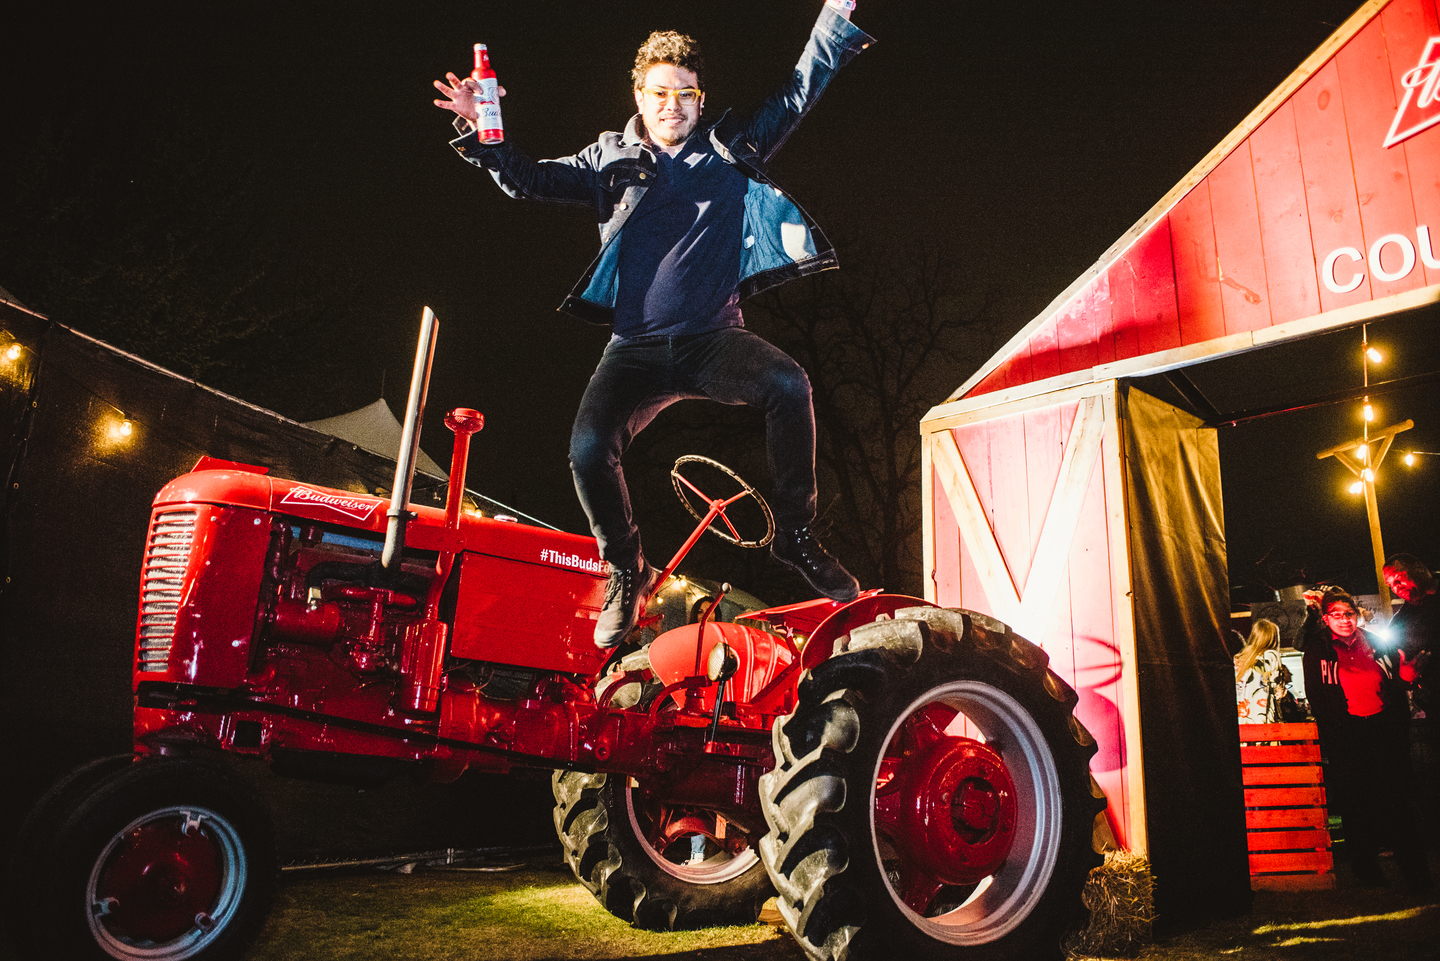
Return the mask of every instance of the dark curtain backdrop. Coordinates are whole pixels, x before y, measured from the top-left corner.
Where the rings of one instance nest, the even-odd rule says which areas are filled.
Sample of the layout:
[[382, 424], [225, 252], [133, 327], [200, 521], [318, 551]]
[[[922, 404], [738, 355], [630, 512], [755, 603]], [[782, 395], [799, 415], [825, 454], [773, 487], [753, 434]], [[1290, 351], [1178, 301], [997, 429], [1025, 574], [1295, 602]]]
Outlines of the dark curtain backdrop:
[[1140, 710], [1148, 817], [1148, 840], [1160, 928], [1174, 931], [1207, 917], [1247, 912], [1251, 899], [1232, 661], [1223, 640], [1229, 619], [1225, 534], [1217, 435], [1188, 413], [1132, 388], [1123, 391], [1123, 423]]

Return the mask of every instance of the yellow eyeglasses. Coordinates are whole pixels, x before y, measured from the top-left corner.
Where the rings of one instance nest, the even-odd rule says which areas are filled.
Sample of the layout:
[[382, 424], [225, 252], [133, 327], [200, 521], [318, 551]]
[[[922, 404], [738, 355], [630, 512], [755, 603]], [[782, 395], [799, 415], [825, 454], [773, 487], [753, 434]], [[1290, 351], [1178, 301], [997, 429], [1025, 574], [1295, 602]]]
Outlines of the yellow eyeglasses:
[[681, 106], [691, 106], [699, 103], [703, 91], [695, 88], [684, 88], [676, 89], [651, 86], [642, 88], [647, 100], [653, 104], [664, 104], [673, 96]]

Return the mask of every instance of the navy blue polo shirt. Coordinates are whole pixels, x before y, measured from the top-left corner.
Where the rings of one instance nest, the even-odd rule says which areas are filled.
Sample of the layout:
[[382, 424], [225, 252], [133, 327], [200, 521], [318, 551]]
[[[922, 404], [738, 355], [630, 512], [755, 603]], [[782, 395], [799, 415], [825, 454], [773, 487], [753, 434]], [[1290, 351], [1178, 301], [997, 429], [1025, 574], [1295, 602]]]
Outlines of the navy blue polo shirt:
[[707, 136], [693, 136], [675, 158], [658, 150], [656, 179], [621, 230], [618, 285], [612, 332], [616, 337], [669, 336], [699, 333], [743, 324], [737, 288], [741, 262], [741, 245], [747, 177], [715, 153]]

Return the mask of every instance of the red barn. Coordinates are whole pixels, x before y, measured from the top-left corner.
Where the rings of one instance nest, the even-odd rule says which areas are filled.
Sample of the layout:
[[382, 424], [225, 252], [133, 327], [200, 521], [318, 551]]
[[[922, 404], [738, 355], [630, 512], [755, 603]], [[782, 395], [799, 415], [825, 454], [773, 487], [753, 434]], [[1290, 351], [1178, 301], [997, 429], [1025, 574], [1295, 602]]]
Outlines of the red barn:
[[1194, 905], [1237, 906], [1249, 893], [1232, 668], [1224, 641], [1230, 606], [1217, 438], [1200, 418], [1140, 391], [1133, 380], [1440, 302], [1440, 8], [1435, 0], [1373, 0], [1365, 5], [1109, 250], [921, 423], [925, 454], [925, 567], [930, 600], [990, 613], [1046, 648], [1054, 668], [1080, 691], [1080, 716], [1101, 745], [1092, 771], [1108, 797], [1110, 825], [1122, 846], [1151, 858], [1161, 914], [1187, 915]]

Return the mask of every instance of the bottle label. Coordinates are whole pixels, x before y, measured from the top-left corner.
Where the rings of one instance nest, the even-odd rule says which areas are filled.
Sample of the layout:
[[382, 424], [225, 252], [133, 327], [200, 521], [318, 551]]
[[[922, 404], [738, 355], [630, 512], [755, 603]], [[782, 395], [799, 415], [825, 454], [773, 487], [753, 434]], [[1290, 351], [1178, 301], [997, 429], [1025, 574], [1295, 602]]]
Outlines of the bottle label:
[[477, 125], [480, 142], [486, 144], [498, 144], [504, 141], [503, 125], [499, 100], [497, 80], [493, 77], [480, 79], [481, 92], [477, 95], [476, 104], [478, 116]]

